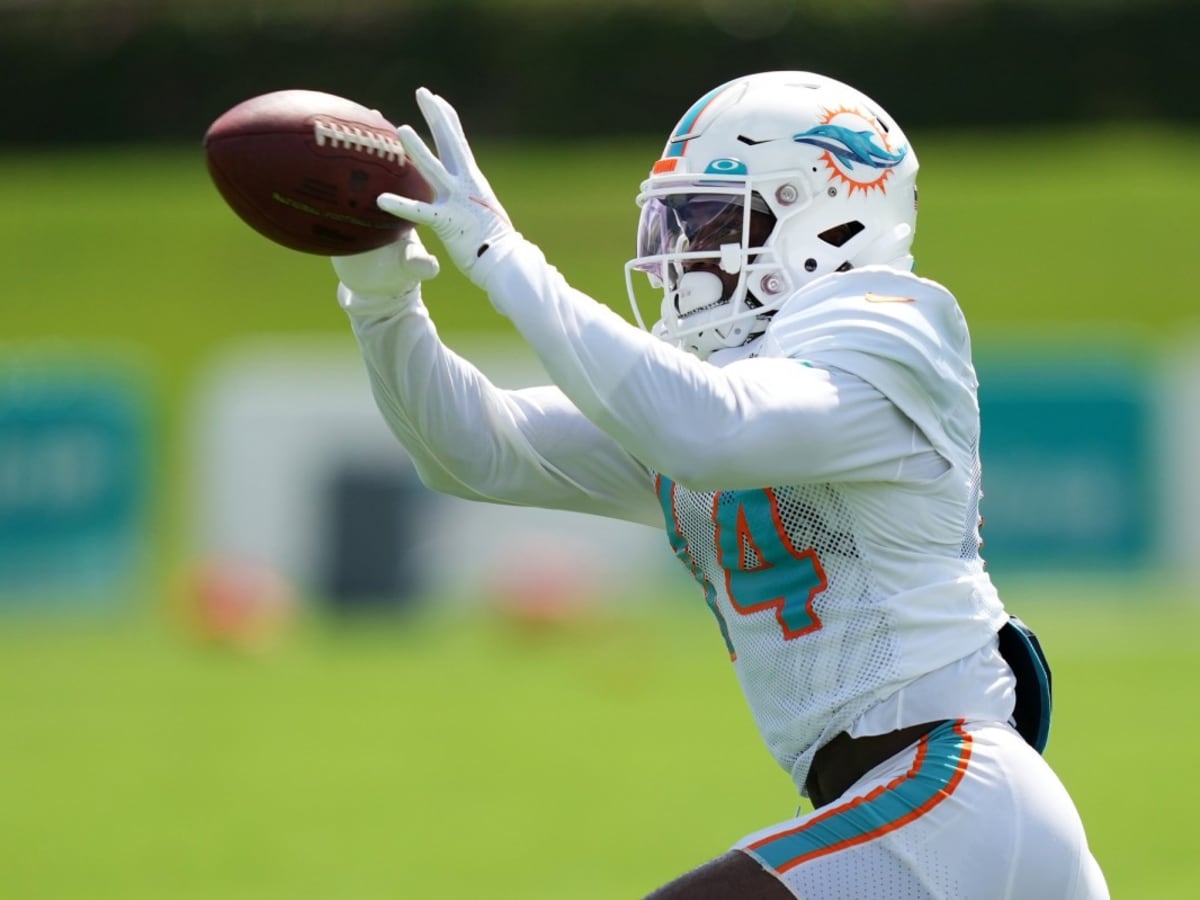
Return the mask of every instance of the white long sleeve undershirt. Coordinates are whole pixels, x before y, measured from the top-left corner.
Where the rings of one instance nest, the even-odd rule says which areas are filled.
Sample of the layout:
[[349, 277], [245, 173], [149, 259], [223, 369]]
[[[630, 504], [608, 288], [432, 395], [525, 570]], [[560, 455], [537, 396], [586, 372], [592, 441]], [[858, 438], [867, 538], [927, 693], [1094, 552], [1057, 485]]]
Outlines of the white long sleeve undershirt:
[[720, 490], [825, 481], [896, 480], [907, 476], [904, 466], [931, 447], [922, 434], [877, 390], [849, 373], [806, 365], [803, 361], [782, 357], [746, 356], [721, 367], [694, 357], [631, 325], [611, 310], [571, 287], [531, 242], [512, 241], [487, 273], [485, 285], [496, 308], [510, 319], [537, 354], [553, 380], [586, 416], [645, 464], [694, 489]]
[[662, 526], [662, 515], [652, 490], [651, 469], [695, 489], [721, 490], [818, 481], [896, 480], [912, 476], [933, 454], [922, 434], [875, 388], [849, 373], [812, 367], [790, 358], [745, 357], [720, 368], [664, 343], [568, 285], [534, 245], [515, 238], [494, 249], [485, 281], [494, 306], [510, 319], [541, 360], [556, 385], [509, 391], [493, 385], [476, 367], [444, 346], [419, 296], [388, 313], [363, 310], [344, 286], [339, 293], [363, 352], [377, 405], [430, 488], [470, 499], [580, 511]]

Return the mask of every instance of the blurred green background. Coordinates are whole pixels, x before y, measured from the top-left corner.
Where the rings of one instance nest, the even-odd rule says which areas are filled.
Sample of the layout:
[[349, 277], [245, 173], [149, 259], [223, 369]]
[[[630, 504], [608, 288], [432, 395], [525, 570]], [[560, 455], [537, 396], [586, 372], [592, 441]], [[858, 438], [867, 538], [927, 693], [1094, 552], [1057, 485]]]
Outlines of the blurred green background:
[[[1153, 361], [1196, 330], [1194, 211], [1200, 204], [1194, 107], [1162, 101], [1152, 73], [1179, 63], [1154, 48], [1182, 38], [1162, 29], [1186, 4], [893, 3], [793, 4], [666, 4], [649, 19], [645, 4], [465, 4], [236, 4], [0, 3], [7, 62], [41, 60], [9, 93], [47, 125], [0, 125], [5, 303], [0, 318], [7, 360], [74, 359], [132, 370], [152, 412], [142, 563], [130, 591], [87, 606], [0, 603], [0, 896], [25, 898], [634, 897], [722, 850], [746, 832], [791, 816], [798, 800], [758, 742], [707, 614], [682, 579], [668, 590], [549, 622], [435, 596], [407, 619], [330, 622], [311, 601], [264, 642], [210, 642], [190, 627], [187, 570], [194, 549], [187, 420], [198, 373], [232, 341], [258, 335], [327, 335], [356, 356], [327, 261], [274, 247], [233, 218], [209, 182], [198, 147], [206, 123], [243, 97], [299, 82], [365, 99], [400, 120], [411, 116], [411, 89], [424, 82], [459, 104], [479, 161], [517, 224], [578, 287], [627, 314], [621, 266], [633, 249], [635, 189], [686, 104], [754, 56], [771, 66], [824, 70], [859, 84], [903, 120], [922, 162], [917, 268], [959, 296], [981, 352], [1060, 346], [1073, 353], [1115, 346]], [[1007, 602], [1038, 627], [1054, 659], [1058, 708], [1048, 756], [1076, 799], [1115, 897], [1193, 897], [1200, 865], [1186, 846], [1200, 792], [1176, 774], [1195, 758], [1185, 703], [1198, 648], [1193, 586], [1167, 566], [1124, 572], [995, 573]], [[448, 270], [425, 293], [449, 343], [509, 331], [483, 298]], [[445, 35], [427, 56], [356, 82], [322, 55], [369, 32], [376, 56], [415, 33]], [[986, 25], [1053, 49], [1050, 58], [971, 59], [949, 41]], [[135, 130], [108, 132], [84, 86], [91, 83]], [[614, 59], [596, 35], [640, 28], [645, 43]], [[554, 129], [556, 112], [577, 124], [590, 101], [629, 117]], [[1125, 24], [1123, 53], [1096, 63], [1096, 50]], [[942, 42], [957, 62], [943, 67], [913, 50]], [[497, 57], [507, 38], [540, 52]], [[1009, 105], [991, 122], [986, 99], [1000, 92]], [[806, 26], [838, 44], [790, 40]], [[909, 39], [879, 54], [889, 27]], [[683, 33], [702, 46], [707, 67], [694, 62]], [[285, 49], [295, 69], [264, 67]], [[513, 85], [554, 82], [535, 97]], [[73, 132], [49, 120], [93, 123]], [[570, 78], [552, 67], [571, 56]]]

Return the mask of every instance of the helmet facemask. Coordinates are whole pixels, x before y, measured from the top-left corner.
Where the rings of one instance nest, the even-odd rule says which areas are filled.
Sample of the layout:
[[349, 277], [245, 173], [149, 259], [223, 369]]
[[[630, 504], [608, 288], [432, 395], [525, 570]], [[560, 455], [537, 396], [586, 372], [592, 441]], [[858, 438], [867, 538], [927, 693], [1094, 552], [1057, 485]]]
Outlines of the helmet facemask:
[[[767, 202], [742, 179], [676, 179], [666, 176], [638, 198], [642, 208], [638, 231], [637, 257], [626, 265], [627, 286], [632, 298], [638, 296], [632, 280], [636, 271], [648, 276], [651, 286], [662, 291], [658, 321], [652, 331], [685, 349], [704, 357], [719, 348], [739, 346], [763, 331], [778, 303], [787, 295], [787, 280], [770, 246], [777, 219]], [[641, 327], [647, 327], [636, 299], [633, 310]]]

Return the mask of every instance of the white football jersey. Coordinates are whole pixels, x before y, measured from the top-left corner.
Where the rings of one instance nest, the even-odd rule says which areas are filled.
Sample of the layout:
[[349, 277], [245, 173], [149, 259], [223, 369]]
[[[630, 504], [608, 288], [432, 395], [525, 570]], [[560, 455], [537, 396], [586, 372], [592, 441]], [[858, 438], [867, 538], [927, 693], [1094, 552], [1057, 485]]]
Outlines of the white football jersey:
[[[980, 650], [991, 652], [991, 638], [1007, 617], [978, 554], [980, 477], [976, 384], [965, 323], [953, 297], [940, 285], [892, 270], [868, 268], [824, 278], [803, 288], [776, 315], [752, 353], [796, 360], [818, 369], [849, 374], [868, 382], [915, 424], [944, 461], [944, 471], [926, 482], [829, 477], [822, 481], [723, 491], [693, 491], [660, 474], [656, 486], [675, 553], [701, 584], [723, 634], [754, 718], [772, 754], [802, 788], [814, 750], [899, 690]], [[926, 692], [921, 715], [894, 726], [966, 714], [959, 696], [930, 698]], [[896, 440], [911, 440], [908, 431], [896, 429]]]
[[442, 344], [420, 300], [381, 316], [359, 308], [351, 292], [340, 292], [360, 342], [379, 407], [429, 487], [475, 500], [573, 510], [664, 526], [671, 549], [699, 583], [728, 647], [739, 681], [767, 746], [802, 791], [814, 751], [840, 731], [866, 735], [935, 719], [1006, 720], [1012, 708], [1012, 678], [995, 649], [995, 633], [1007, 617], [979, 557], [979, 420], [968, 332], [955, 299], [943, 286], [882, 266], [826, 276], [800, 289], [753, 344], [702, 361], [632, 326], [614, 312], [573, 289], [531, 243], [518, 240], [488, 254], [487, 293], [539, 356], [555, 384], [521, 391], [503, 391]]

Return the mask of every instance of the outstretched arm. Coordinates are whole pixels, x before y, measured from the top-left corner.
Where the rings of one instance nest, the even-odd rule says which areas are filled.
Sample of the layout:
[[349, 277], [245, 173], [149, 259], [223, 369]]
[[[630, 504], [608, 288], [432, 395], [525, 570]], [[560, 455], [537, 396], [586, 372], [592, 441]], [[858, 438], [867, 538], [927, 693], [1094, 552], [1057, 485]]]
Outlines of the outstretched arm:
[[885, 397], [864, 381], [846, 373], [817, 369], [783, 357], [746, 360], [718, 369], [634, 327], [605, 306], [571, 288], [561, 274], [547, 263], [539, 249], [516, 232], [474, 159], [455, 111], [446, 101], [423, 88], [417, 91], [417, 101], [429, 124], [438, 151], [436, 156], [409, 125], [397, 130], [411, 161], [435, 188], [430, 204], [385, 193], [378, 198], [380, 208], [433, 230], [458, 268], [489, 295], [496, 308], [511, 320], [542, 361], [555, 384], [591, 422], [646, 465], [694, 489], [711, 490], [846, 479], [879, 480], [898, 477], [905, 458], [919, 441], [911, 425]]
[[444, 346], [420, 296], [419, 281], [437, 274], [437, 262], [425, 252], [414, 230], [389, 247], [356, 256], [335, 258], [334, 265], [341, 281], [338, 297], [350, 320], [364, 357], [375, 400], [386, 422], [407, 449], [423, 482], [432, 489], [468, 499], [580, 511], [661, 526], [661, 518], [646, 469], [580, 413], [556, 387], [508, 391], [493, 385], [476, 367]]

